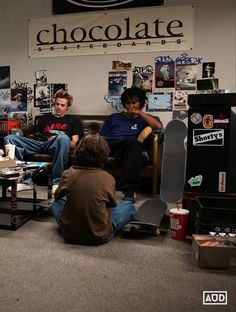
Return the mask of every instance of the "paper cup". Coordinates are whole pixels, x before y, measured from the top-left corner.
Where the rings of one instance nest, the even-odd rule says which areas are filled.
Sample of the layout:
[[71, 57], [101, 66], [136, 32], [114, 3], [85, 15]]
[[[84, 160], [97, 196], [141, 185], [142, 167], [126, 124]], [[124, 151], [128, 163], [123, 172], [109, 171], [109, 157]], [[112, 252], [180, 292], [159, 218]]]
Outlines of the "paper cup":
[[174, 209], [170, 209], [170, 222], [171, 238], [177, 240], [184, 240], [186, 234], [188, 221], [189, 211], [185, 209], [181, 209], [173, 208]]
[[9, 159], [14, 159], [15, 155], [15, 145], [11, 144], [6, 144], [5, 147], [5, 152], [7, 157], [9, 157]]

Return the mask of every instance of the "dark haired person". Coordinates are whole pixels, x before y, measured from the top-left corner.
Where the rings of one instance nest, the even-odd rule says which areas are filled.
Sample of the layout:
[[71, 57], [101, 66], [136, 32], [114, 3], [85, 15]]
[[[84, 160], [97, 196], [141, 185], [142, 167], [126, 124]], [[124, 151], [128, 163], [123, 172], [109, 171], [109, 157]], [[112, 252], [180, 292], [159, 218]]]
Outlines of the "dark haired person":
[[77, 146], [75, 152], [75, 164], [63, 173], [60, 183], [55, 193], [55, 200], [52, 204], [52, 210], [56, 220], [60, 226], [64, 238], [66, 242], [70, 243], [88, 245], [99, 245], [107, 242], [115, 236], [122, 226], [129, 222], [135, 214], [135, 208], [131, 201], [123, 201], [117, 204], [116, 199], [115, 181], [113, 177], [103, 169], [109, 155], [109, 147], [106, 141], [98, 134], [94, 135], [91, 134], [84, 137]]
[[[13, 144], [16, 146], [15, 151], [15, 158], [18, 160], [24, 160], [25, 156], [37, 153], [48, 153], [53, 157], [52, 180], [52, 192], [54, 192], [58, 185], [63, 171], [68, 168], [68, 159], [70, 148], [75, 146], [83, 132], [81, 123], [78, 119], [71, 115], [65, 115], [68, 109], [72, 104], [73, 98], [67, 91], [60, 90], [55, 93], [55, 114], [46, 114], [41, 117], [36, 127], [36, 131], [47, 137], [47, 141], [40, 141], [25, 137], [16, 135], [9, 135], [4, 138], [4, 144]], [[32, 188], [32, 180], [27, 180], [17, 184], [17, 191], [27, 190]]]
[[113, 157], [115, 163], [121, 164], [122, 170], [119, 185], [124, 194], [124, 199], [135, 201], [136, 190], [140, 187], [141, 179], [140, 174], [142, 163], [142, 156], [143, 144], [139, 141], [137, 139], [143, 129], [149, 126], [153, 129], [158, 128], [163, 128], [162, 123], [158, 117], [154, 118], [154, 117], [142, 111], [147, 101], [146, 95], [145, 91], [135, 87], [125, 89], [121, 96], [121, 101], [125, 110], [121, 113], [115, 113], [108, 117], [101, 130], [100, 134], [105, 138], [109, 145], [111, 151], [110, 156]]

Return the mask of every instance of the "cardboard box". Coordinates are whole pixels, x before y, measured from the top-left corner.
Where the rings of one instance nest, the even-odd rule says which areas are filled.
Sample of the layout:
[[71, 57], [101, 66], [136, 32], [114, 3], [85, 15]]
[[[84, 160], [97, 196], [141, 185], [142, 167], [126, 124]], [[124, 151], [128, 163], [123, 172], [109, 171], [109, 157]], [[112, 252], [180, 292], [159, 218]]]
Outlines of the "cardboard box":
[[3, 158], [3, 160], [0, 160], [0, 168], [11, 167], [15, 167], [16, 165], [16, 160], [7, 158]]
[[193, 235], [192, 250], [194, 259], [196, 260], [200, 268], [219, 269], [236, 269], [236, 237], [225, 237], [206, 235]]

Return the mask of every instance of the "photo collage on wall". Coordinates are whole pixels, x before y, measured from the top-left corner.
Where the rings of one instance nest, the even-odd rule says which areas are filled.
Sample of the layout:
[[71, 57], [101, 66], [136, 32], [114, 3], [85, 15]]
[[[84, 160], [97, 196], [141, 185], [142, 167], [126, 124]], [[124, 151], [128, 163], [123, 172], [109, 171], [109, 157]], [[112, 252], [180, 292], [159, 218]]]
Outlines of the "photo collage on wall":
[[0, 119], [12, 119], [19, 120], [20, 125], [31, 124], [33, 123], [32, 105], [37, 108], [39, 113], [50, 113], [53, 111], [54, 101], [54, 97], [55, 93], [59, 90], [68, 90], [68, 84], [64, 83], [48, 83], [47, 79], [46, 70], [37, 70], [35, 73], [35, 78], [36, 82], [33, 87], [34, 88], [29, 87], [27, 82], [21, 82], [11, 81], [10, 70], [10, 66], [0, 66]]
[[28, 95], [27, 84], [23, 83], [21, 84], [11, 83], [10, 66], [0, 66], [0, 120], [12, 119], [16, 119], [20, 121], [20, 124], [27, 123], [30, 118], [30, 113], [27, 112], [28, 106], [28, 101], [30, 97]]
[[39, 109], [40, 113], [51, 113], [53, 110], [55, 93], [60, 90], [64, 90], [67, 91], [68, 89], [68, 84], [64, 83], [48, 83], [46, 72], [46, 70], [39, 70], [35, 72], [36, 82], [34, 86], [34, 107], [40, 108]]
[[[154, 66], [150, 65], [142, 66], [132, 66], [131, 61], [124, 61], [116, 60], [112, 62], [112, 71], [108, 71], [108, 91], [104, 98], [110, 105], [118, 111], [124, 111], [120, 99], [122, 93], [128, 86], [134, 86], [147, 91], [147, 100], [146, 111], [153, 112], [173, 112], [177, 111], [181, 112], [172, 115], [179, 119], [185, 116], [188, 108], [188, 94], [192, 93], [213, 92], [221, 92], [218, 89], [218, 79], [214, 78], [215, 72], [215, 62], [202, 62], [200, 57], [194, 57], [188, 56], [185, 52], [175, 59], [173, 59], [168, 56], [159, 56], [154, 59]], [[197, 75], [201, 70], [201, 79], [197, 79]]]

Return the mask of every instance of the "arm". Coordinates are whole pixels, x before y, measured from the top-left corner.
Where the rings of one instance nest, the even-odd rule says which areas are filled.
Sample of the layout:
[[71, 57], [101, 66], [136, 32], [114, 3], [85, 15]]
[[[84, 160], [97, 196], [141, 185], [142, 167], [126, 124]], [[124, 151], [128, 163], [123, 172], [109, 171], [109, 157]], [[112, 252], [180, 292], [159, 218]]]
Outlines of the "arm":
[[156, 129], [157, 128], [162, 129], [163, 127], [163, 125], [161, 121], [156, 119], [152, 116], [143, 112], [144, 111], [139, 111], [138, 115], [142, 117], [148, 124], [152, 129]]
[[163, 127], [163, 125], [161, 121], [156, 119], [152, 116], [136, 108], [132, 107], [131, 106], [128, 111], [130, 115], [139, 116], [141, 116], [147, 123], [152, 129], [157, 129], [155, 128], [162, 129]]
[[112, 208], [116, 206], [117, 205], [116, 196], [115, 180], [114, 179], [111, 175], [110, 177], [111, 181], [109, 182], [108, 187], [108, 207]]
[[102, 127], [99, 132], [99, 134], [105, 138], [108, 136], [109, 136], [109, 134], [111, 130], [112, 120], [111, 121], [112, 117], [111, 116], [113, 115], [110, 115], [105, 121]]
[[76, 145], [80, 139], [83, 135], [83, 127], [81, 122], [80, 119], [76, 118], [75, 119], [74, 121], [73, 134], [71, 138], [71, 148], [75, 148]]
[[35, 124], [36, 132], [44, 133], [43, 132], [43, 118], [45, 117], [40, 117], [42, 116], [38, 117], [39, 119], [36, 125]]
[[79, 140], [79, 135], [73, 135], [71, 141], [71, 147], [74, 148], [75, 148], [76, 145]]

